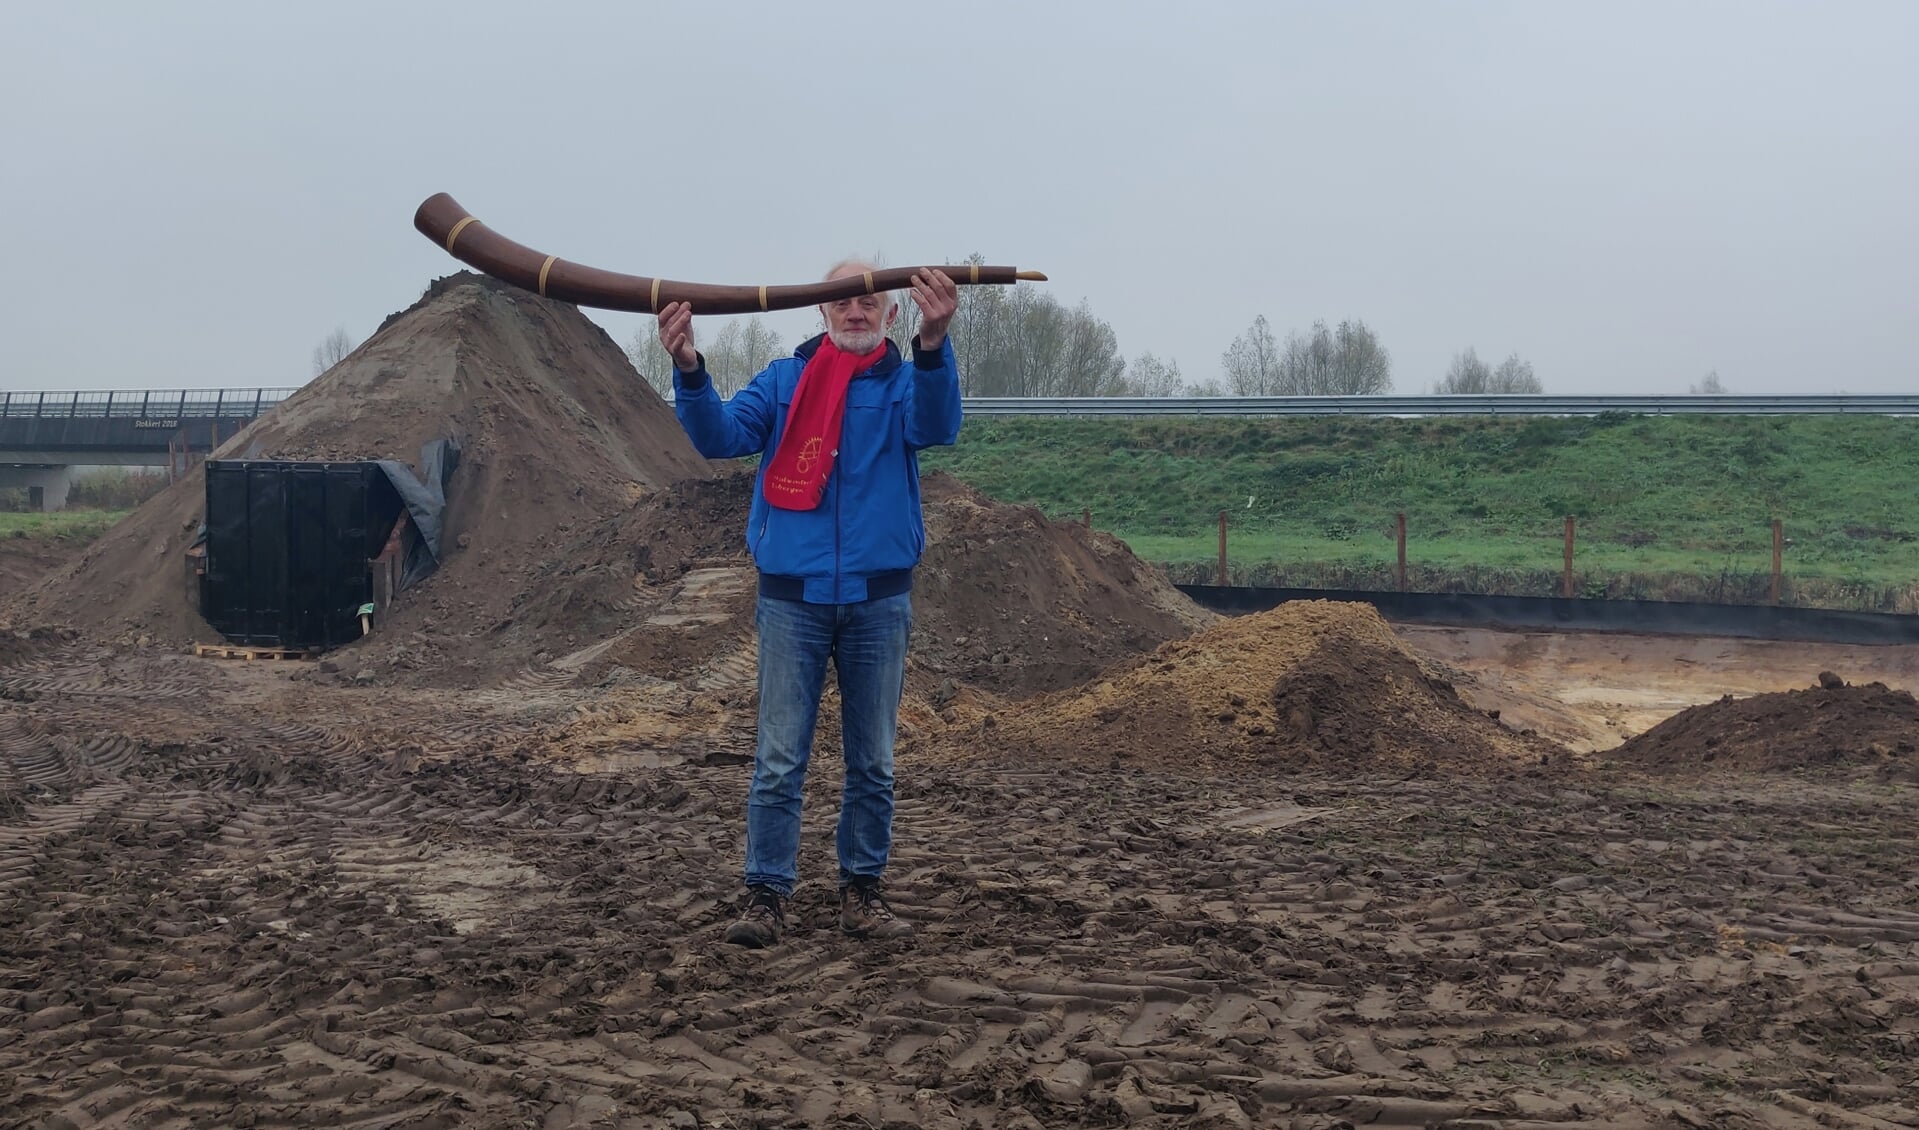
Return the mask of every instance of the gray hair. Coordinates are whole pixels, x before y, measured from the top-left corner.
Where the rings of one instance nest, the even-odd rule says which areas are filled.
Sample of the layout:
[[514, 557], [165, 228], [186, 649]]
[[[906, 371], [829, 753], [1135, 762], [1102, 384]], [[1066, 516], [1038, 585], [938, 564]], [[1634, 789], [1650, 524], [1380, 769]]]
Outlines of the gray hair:
[[[831, 265], [822, 277], [822, 281], [830, 281], [842, 271], [851, 268], [864, 272], [876, 272], [882, 269], [879, 265], [866, 258], [855, 256], [849, 256]], [[886, 290], [875, 292], [884, 296], [888, 305], [892, 307], [901, 307], [901, 293], [897, 290]]]

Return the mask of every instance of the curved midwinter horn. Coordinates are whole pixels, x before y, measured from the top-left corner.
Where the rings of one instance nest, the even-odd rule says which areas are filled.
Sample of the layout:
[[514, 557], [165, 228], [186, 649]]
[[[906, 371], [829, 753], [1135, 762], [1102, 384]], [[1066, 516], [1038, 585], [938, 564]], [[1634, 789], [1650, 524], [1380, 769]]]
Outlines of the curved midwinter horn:
[[415, 212], [414, 227], [458, 259], [492, 277], [552, 299], [582, 306], [653, 314], [671, 302], [688, 302], [696, 314], [732, 314], [801, 308], [843, 298], [906, 287], [915, 271], [940, 270], [961, 285], [1012, 284], [1018, 281], [1046, 281], [1044, 273], [1010, 267], [974, 265], [887, 268], [829, 282], [767, 286], [697, 284], [617, 273], [588, 267], [537, 252], [496, 233], [467, 212], [448, 194], [440, 193], [426, 199]]

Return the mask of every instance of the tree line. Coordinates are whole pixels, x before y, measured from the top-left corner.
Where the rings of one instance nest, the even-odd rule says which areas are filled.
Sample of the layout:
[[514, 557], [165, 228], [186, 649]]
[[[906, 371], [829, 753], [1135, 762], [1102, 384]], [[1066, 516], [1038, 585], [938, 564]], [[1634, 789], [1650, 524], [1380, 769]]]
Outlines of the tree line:
[[[1083, 301], [1071, 307], [1039, 288], [963, 287], [951, 329], [964, 395], [971, 397], [1219, 396], [1374, 395], [1394, 391], [1392, 357], [1364, 320], [1318, 321], [1279, 340], [1263, 313], [1222, 352], [1218, 376], [1190, 380], [1177, 361], [1145, 352], [1126, 358], [1113, 328]], [[789, 348], [780, 335], [755, 316], [730, 319], [701, 343], [719, 394], [730, 395]], [[1432, 386], [1435, 393], [1537, 393], [1543, 390], [1531, 364], [1515, 354], [1490, 367], [1469, 347], [1454, 357], [1451, 367]], [[663, 395], [670, 396], [672, 365], [649, 322], [636, 332], [626, 352], [637, 370]], [[889, 334], [905, 352], [917, 328], [918, 308], [902, 293], [898, 318]], [[959, 266], [985, 261], [977, 252]]]
[[[1354, 318], [1330, 325], [1322, 319], [1279, 340], [1263, 313], [1221, 353], [1219, 376], [1190, 381], [1176, 361], [1145, 352], [1126, 359], [1111, 326], [1092, 312], [1085, 300], [1070, 308], [1049, 293], [1030, 287], [963, 286], [951, 329], [964, 395], [971, 397], [1146, 396], [1150, 397], [1379, 395], [1394, 391], [1392, 357], [1366, 322]], [[781, 335], [757, 316], [728, 319], [716, 332], [702, 331], [701, 348], [720, 395], [728, 397], [789, 348]], [[1538, 394], [1545, 390], [1531, 363], [1515, 352], [1491, 366], [1470, 346], [1455, 354], [1448, 368], [1430, 387], [1434, 394]], [[661, 394], [670, 398], [673, 367], [649, 319], [624, 349], [635, 368]], [[344, 328], [335, 328], [313, 351], [311, 366], [316, 376], [346, 357], [355, 344]], [[918, 327], [918, 307], [902, 292], [897, 320], [889, 335], [905, 353]], [[1687, 388], [1691, 394], [1723, 395], [1729, 393], [1715, 369]], [[959, 266], [985, 263], [977, 252]]]

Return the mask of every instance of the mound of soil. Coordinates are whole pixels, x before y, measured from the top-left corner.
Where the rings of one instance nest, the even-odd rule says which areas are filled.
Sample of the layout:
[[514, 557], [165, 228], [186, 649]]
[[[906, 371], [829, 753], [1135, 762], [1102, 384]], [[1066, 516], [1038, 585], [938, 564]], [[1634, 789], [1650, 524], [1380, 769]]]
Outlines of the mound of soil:
[[1686, 772], [1709, 771], [1774, 773], [1804, 770], [1875, 771], [1887, 776], [1919, 779], [1919, 702], [1910, 691], [1892, 689], [1880, 682], [1852, 686], [1826, 671], [1815, 686], [1800, 690], [1735, 697], [1688, 708], [1622, 744], [1608, 756], [1617, 761], [1655, 771]]
[[1511, 732], [1461, 700], [1450, 683], [1422, 665], [1369, 604], [1302, 600], [1266, 612], [1228, 619], [1190, 638], [1178, 640], [1084, 688], [1031, 701], [987, 720], [979, 732], [986, 745], [1010, 753], [1124, 761], [1141, 767], [1295, 765], [1401, 771], [1504, 768], [1538, 764], [1560, 750], [1539, 738]]
[[[511, 601], [560, 546], [674, 481], [710, 475], [664, 401], [638, 376], [617, 344], [579, 311], [467, 271], [436, 281], [415, 305], [393, 316], [352, 354], [222, 446], [216, 458], [393, 459], [416, 465], [422, 444], [449, 436], [461, 445], [459, 465], [449, 481], [443, 566], [402, 601], [366, 649], [376, 653], [400, 640], [450, 652], [485, 652], [491, 645], [481, 630], [508, 618]], [[182, 558], [202, 518], [205, 476], [195, 472], [168, 488], [94, 543], [75, 562], [32, 587], [8, 612], [18, 624], [66, 624], [94, 633], [175, 643], [216, 638], [194, 610]]]
[[928, 475], [923, 484], [929, 544], [916, 582], [915, 656], [926, 668], [1009, 696], [1054, 691], [1082, 683], [1119, 661], [1189, 635], [1217, 620], [1176, 589], [1159, 570], [1139, 560], [1121, 540], [1077, 523], [1049, 520], [1038, 509], [995, 502], [945, 473]]
[[[1005, 694], [1022, 695], [1060, 689], [1091, 678], [1113, 663], [1188, 634], [1214, 619], [1111, 536], [1075, 524], [1051, 522], [1035, 509], [994, 502], [942, 472], [921, 482], [929, 542], [915, 582], [915, 627], [912, 654], [916, 684], [955, 679]], [[596, 659], [603, 666], [622, 666], [661, 678], [680, 678], [717, 648], [735, 647], [752, 632], [754, 599], [744, 529], [753, 483], [751, 471], [726, 471], [708, 480], [682, 482], [650, 498], [567, 548], [523, 590], [500, 637], [509, 652], [525, 651], [524, 639], [586, 638], [593, 629], [626, 633]], [[744, 581], [707, 575], [721, 566], [748, 572]]]

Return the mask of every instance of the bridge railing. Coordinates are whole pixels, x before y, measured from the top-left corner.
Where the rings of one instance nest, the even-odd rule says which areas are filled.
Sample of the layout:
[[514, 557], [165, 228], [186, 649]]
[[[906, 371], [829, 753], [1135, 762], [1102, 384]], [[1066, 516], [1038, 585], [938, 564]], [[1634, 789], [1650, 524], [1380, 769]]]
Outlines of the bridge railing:
[[292, 388], [249, 388], [243, 389], [140, 390], [33, 392], [0, 392], [0, 418], [125, 418], [163, 420], [246, 419], [256, 417], [297, 391]]

